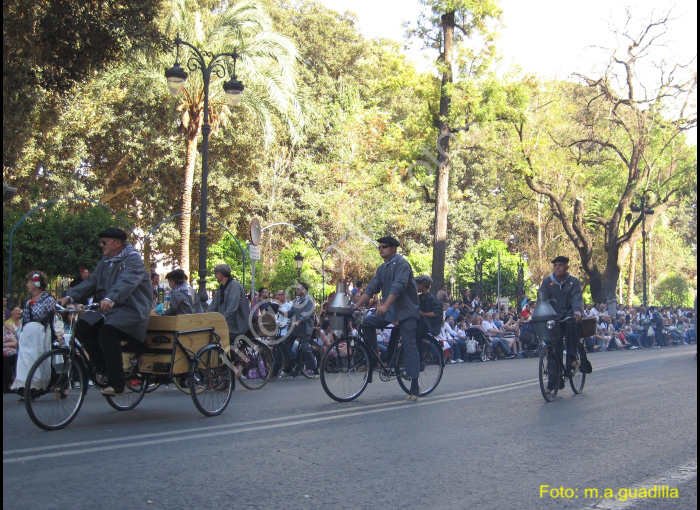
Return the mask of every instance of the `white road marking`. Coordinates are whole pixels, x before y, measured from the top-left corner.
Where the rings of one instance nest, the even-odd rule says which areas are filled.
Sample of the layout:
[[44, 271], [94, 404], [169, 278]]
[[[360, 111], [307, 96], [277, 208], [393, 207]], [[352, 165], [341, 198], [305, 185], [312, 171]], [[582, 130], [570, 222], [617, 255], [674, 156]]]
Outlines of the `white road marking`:
[[[81, 442], [50, 445], [39, 447], [3, 451], [3, 456], [35, 452], [37, 454], [3, 459], [3, 464], [13, 463], [87, 453], [159, 444], [254, 431], [267, 430], [358, 416], [369, 414], [414, 408], [421, 406], [450, 402], [518, 389], [539, 384], [538, 379], [530, 379], [486, 388], [446, 394], [435, 397], [428, 397], [417, 402], [396, 401], [351, 408], [347, 408], [251, 421], [213, 426], [206, 426], [188, 429], [116, 438], [110, 438]], [[594, 372], [632, 363], [647, 361], [651, 358], [640, 359], [615, 362], [594, 368]], [[657, 357], [650, 359], [655, 359], [688, 354], [682, 351]], [[56, 449], [68, 449], [60, 452], [48, 452]], [[120, 444], [108, 445], [109, 442], [116, 442]], [[170, 435], [178, 437], [162, 437], [165, 435]], [[93, 444], [99, 447], [85, 447]]]

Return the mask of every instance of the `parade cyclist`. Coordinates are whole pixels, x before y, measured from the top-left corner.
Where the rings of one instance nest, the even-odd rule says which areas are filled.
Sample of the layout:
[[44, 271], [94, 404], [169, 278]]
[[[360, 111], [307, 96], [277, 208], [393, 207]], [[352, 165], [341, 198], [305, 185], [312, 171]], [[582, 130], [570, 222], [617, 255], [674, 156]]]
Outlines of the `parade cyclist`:
[[100, 313], [90, 312], [79, 321], [75, 334], [81, 342], [98, 370], [106, 374], [108, 386], [101, 390], [104, 395], [123, 394], [126, 380], [123, 368], [121, 341], [144, 342], [149, 321], [152, 303], [152, 291], [151, 282], [140, 254], [127, 239], [126, 231], [111, 227], [98, 234], [103, 257], [86, 280], [70, 290], [59, 302], [63, 306], [70, 302], [79, 302], [89, 296], [95, 296], [95, 301], [100, 303]]
[[[359, 308], [381, 290], [382, 294], [382, 302], [376, 307], [376, 315], [368, 316], [362, 324], [362, 333], [370, 349], [377, 352], [377, 329], [383, 330], [389, 323], [397, 323], [402, 339], [402, 345], [404, 349], [406, 377], [412, 381], [407, 400], [417, 400], [419, 393], [418, 381], [419, 371], [419, 357], [416, 339], [416, 334], [419, 312], [419, 299], [411, 265], [396, 251], [400, 244], [394, 237], [387, 236], [378, 239], [380, 256], [384, 259], [384, 263], [378, 267], [376, 274], [353, 306]], [[372, 369], [368, 375], [368, 382], [372, 382]]]
[[[561, 324], [566, 339], [567, 365], [576, 361], [575, 355], [579, 339], [578, 324], [581, 318], [582, 296], [582, 288], [580, 280], [568, 273], [569, 265], [569, 259], [564, 256], [558, 256], [552, 260], [553, 270], [551, 275], [544, 278], [540, 290], [545, 300], [553, 299], [557, 301], [553, 306], [560, 320], [572, 316], [576, 321], [566, 321]], [[589, 372], [590, 365], [585, 358], [583, 361], [582, 371]]]

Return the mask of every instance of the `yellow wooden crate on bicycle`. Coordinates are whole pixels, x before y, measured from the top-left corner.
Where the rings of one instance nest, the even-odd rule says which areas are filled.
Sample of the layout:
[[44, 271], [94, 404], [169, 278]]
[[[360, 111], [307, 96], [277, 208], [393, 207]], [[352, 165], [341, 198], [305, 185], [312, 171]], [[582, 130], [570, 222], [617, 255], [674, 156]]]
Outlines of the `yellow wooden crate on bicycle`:
[[[148, 373], [169, 374], [172, 365], [172, 375], [189, 373], [190, 367], [190, 362], [184, 349], [196, 353], [204, 347], [215, 341], [214, 333], [219, 336], [222, 348], [228, 353], [229, 344], [228, 326], [222, 314], [215, 312], [210, 313], [190, 314], [174, 316], [151, 316], [149, 323], [143, 352], [138, 355], [139, 360], [138, 365], [140, 373]], [[124, 348], [123, 353], [123, 362], [125, 370], [130, 370], [132, 365], [131, 358], [135, 355]]]

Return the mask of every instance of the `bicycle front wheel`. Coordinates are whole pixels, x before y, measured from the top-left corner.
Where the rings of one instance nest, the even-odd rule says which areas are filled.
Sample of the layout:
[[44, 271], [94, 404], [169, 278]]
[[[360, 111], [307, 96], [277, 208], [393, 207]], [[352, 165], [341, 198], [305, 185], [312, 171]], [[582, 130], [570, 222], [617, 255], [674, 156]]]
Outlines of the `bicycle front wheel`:
[[253, 390], [261, 389], [269, 380], [272, 372], [273, 364], [273, 357], [271, 349], [261, 341], [253, 339], [250, 344], [246, 342], [242, 342], [239, 348], [244, 355], [248, 358], [248, 362], [242, 360], [239, 366], [241, 371], [238, 378], [241, 385], [248, 389]]
[[330, 398], [339, 402], [347, 402], [356, 399], [365, 389], [368, 383], [368, 376], [370, 368], [369, 359], [366, 349], [358, 340], [352, 338], [336, 340], [328, 349], [321, 360], [320, 377], [323, 389]]
[[539, 363], [539, 380], [541, 392], [544, 398], [547, 402], [551, 402], [555, 399], [559, 389], [559, 385], [561, 377], [560, 370], [555, 347], [553, 344], [547, 344], [541, 351]]
[[210, 344], [199, 351], [195, 360], [191, 365], [188, 382], [194, 404], [199, 411], [206, 416], [214, 416], [222, 413], [230, 401], [234, 385], [233, 373], [225, 362], [226, 354], [222, 347], [217, 344]]
[[577, 342], [576, 364], [575, 368], [571, 368], [569, 381], [572, 391], [576, 394], [582, 393], [585, 384], [586, 374], [582, 370], [583, 359], [585, 359], [584, 347], [581, 342]]
[[30, 418], [37, 426], [45, 430], [55, 430], [63, 428], [71, 422], [77, 415], [82, 405], [87, 387], [87, 378], [80, 362], [71, 358], [69, 349], [56, 348], [42, 354], [36, 361], [30, 369], [25, 382], [25, 405]]
[[[428, 338], [421, 340], [419, 347], [420, 366], [419, 377], [419, 396], [425, 396], [432, 392], [438, 385], [443, 375], [444, 363], [442, 348], [436, 340]], [[405, 372], [404, 363], [404, 348], [400, 345], [398, 355], [398, 375], [397, 379], [400, 386], [407, 394], [411, 392], [408, 383], [402, 376]]]

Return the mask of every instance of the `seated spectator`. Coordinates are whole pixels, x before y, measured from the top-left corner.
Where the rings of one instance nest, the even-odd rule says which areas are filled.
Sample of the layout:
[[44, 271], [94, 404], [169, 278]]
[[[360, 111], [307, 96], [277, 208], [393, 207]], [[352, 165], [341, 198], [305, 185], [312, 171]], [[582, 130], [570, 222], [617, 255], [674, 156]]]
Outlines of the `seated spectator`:
[[629, 349], [638, 349], [640, 345], [641, 327], [639, 329], [639, 333], [636, 333], [632, 326], [632, 320], [630, 315], [627, 315], [623, 324], [620, 332], [624, 337]]
[[388, 362], [388, 350], [393, 330], [393, 324], [391, 324], [386, 328], [382, 330], [377, 330], [377, 344], [378, 352], [380, 359], [384, 362]]
[[609, 328], [607, 320], [609, 317], [606, 315], [602, 315], [596, 329], [595, 342], [597, 347], [599, 351], [607, 351], [609, 345], [612, 338], [612, 333]]
[[[508, 345], [511, 351], [516, 352], [521, 356], [522, 350], [519, 340], [519, 335], [520, 319], [516, 316], [510, 315], [503, 319], [506, 321], [502, 324], [501, 330], [503, 331], [502, 338]], [[513, 306], [512, 311], [515, 311]]]
[[456, 321], [459, 316], [459, 309], [457, 305], [456, 301], [451, 301], [448, 308], [445, 311], [445, 317], [451, 317]]
[[324, 319], [319, 330], [318, 343], [322, 350], [322, 352], [326, 352], [328, 348], [335, 340], [335, 336], [332, 332], [329, 319]]
[[[87, 280], [90, 274], [90, 270], [85, 268], [79, 268], [79, 273], [78, 277], [71, 281], [68, 287], [68, 290], [78, 286], [86, 280]], [[76, 304], [80, 304], [87, 305], [93, 302], [93, 296], [88, 296], [76, 303]]]
[[463, 353], [466, 353], [466, 341], [459, 341], [457, 333], [454, 329], [454, 319], [449, 315], [445, 320], [442, 327], [442, 333], [443, 339], [449, 343], [452, 351], [452, 359], [449, 363], [457, 363], [464, 362]]
[[529, 321], [533, 313], [535, 305], [535, 301], [531, 300], [528, 300], [527, 306], [523, 308], [520, 314], [521, 318], [525, 321]]
[[501, 338], [503, 332], [499, 329], [493, 321], [493, 316], [491, 313], [487, 313], [485, 318], [482, 323], [483, 327], [491, 341], [491, 346], [494, 353], [496, 353], [496, 349], [500, 347], [505, 356], [506, 359], [510, 359], [515, 357], [510, 347], [506, 341]]

